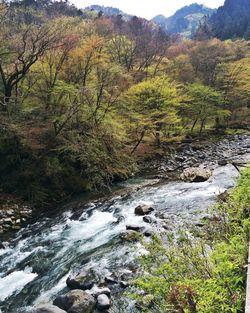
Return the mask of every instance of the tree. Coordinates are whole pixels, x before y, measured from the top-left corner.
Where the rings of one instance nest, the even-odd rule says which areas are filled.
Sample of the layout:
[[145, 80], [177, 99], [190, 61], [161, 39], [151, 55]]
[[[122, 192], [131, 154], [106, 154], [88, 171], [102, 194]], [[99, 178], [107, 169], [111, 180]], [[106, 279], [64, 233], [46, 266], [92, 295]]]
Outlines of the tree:
[[194, 83], [186, 86], [184, 90], [187, 97], [184, 102], [185, 104], [182, 111], [183, 116], [187, 117], [192, 121], [191, 132], [192, 132], [199, 121], [200, 125], [199, 133], [201, 134], [205, 127], [208, 121], [214, 121], [218, 118], [222, 118], [226, 116], [230, 115], [230, 111], [223, 109], [223, 104], [225, 103], [224, 98], [222, 93], [200, 83]]
[[135, 125], [141, 129], [141, 133], [140, 142], [141, 142], [146, 131], [151, 131], [155, 137], [157, 146], [161, 146], [161, 132], [168, 127], [170, 127], [179, 122], [179, 119], [177, 113], [179, 102], [175, 86], [170, 83], [166, 77], [158, 77], [145, 81], [131, 87], [126, 94], [125, 102], [129, 104], [129, 108], [132, 112], [132, 116], [135, 114], [137, 121], [134, 121]]
[[111, 57], [111, 60], [125, 67], [128, 72], [129, 72], [133, 69], [135, 61], [136, 51], [136, 47], [135, 43], [127, 38], [127, 37], [123, 35], [120, 35], [113, 37], [110, 41], [107, 46], [108, 52]]
[[58, 43], [58, 31], [49, 25], [45, 25], [41, 27], [35, 26], [22, 25], [18, 31], [13, 24], [4, 28], [5, 32], [1, 33], [2, 40], [4, 40], [5, 44], [0, 54], [0, 75], [3, 86], [3, 94], [1, 103], [4, 109], [6, 110], [14, 89], [25, 76], [28, 72], [33, 64], [35, 64], [39, 58], [49, 49], [57, 45]]
[[216, 70], [217, 66], [223, 62], [226, 56], [227, 50], [225, 44], [218, 40], [212, 39], [213, 40], [208, 40], [200, 42], [190, 51], [191, 62], [195, 71], [195, 73], [205, 85], [214, 86], [216, 78]]

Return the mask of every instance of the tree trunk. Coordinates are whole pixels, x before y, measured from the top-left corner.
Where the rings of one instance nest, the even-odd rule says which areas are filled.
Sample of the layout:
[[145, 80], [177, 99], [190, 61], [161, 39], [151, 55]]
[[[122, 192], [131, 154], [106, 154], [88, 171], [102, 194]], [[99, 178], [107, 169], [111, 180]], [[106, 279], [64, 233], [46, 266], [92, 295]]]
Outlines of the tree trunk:
[[191, 129], [191, 134], [193, 132], [194, 128], [196, 125], [198, 121], [198, 117], [194, 122]]
[[6, 87], [5, 85], [4, 96], [2, 100], [2, 107], [3, 111], [7, 111], [9, 102], [12, 94], [12, 87], [7, 85]]
[[131, 152], [131, 155], [134, 153], [142, 141], [145, 135], [145, 130], [143, 130], [140, 137], [135, 146]]
[[200, 136], [204, 128], [205, 124], [205, 120], [203, 120], [205, 119], [201, 120], [201, 124], [199, 134]]

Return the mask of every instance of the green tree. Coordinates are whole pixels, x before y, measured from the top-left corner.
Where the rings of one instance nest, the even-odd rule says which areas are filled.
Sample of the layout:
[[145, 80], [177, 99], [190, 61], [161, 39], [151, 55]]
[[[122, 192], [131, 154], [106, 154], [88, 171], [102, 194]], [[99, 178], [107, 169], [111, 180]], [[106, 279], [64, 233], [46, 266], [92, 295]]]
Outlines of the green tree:
[[199, 133], [201, 134], [205, 127], [208, 121], [216, 121], [217, 118], [222, 118], [226, 116], [230, 115], [230, 111], [222, 108], [223, 104], [225, 103], [224, 98], [222, 93], [200, 83], [194, 83], [186, 86], [184, 90], [185, 94], [184, 106], [183, 108], [182, 115], [189, 118], [192, 122], [191, 131], [192, 132], [199, 121], [200, 125]]
[[126, 101], [128, 104], [132, 114], [135, 114], [137, 127], [141, 124], [142, 131], [142, 135], [144, 135], [146, 131], [151, 131], [155, 137], [157, 146], [161, 146], [161, 132], [179, 122], [178, 113], [179, 99], [177, 93], [176, 87], [170, 83], [168, 79], [164, 77], [157, 77], [152, 79], [144, 81], [131, 87], [126, 94]]

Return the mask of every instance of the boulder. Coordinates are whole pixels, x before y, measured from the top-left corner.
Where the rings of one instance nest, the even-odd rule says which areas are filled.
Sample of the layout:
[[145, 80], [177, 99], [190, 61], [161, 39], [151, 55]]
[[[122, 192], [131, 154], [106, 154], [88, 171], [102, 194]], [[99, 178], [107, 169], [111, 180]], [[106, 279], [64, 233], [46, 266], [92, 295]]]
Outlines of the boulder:
[[146, 215], [150, 214], [153, 210], [154, 212], [154, 210], [151, 206], [144, 204], [142, 205], [140, 205], [135, 208], [135, 215], [143, 216]]
[[139, 239], [139, 233], [135, 231], [131, 230], [127, 230], [126, 232], [121, 233], [120, 237], [122, 240], [131, 242], [136, 241]]
[[184, 170], [180, 177], [183, 181], [192, 182], [202, 182], [206, 181], [211, 177], [212, 173], [210, 170], [202, 168], [196, 167], [192, 167]]
[[109, 309], [111, 305], [111, 301], [110, 300], [106, 294], [102, 294], [97, 297], [97, 307], [100, 311], [104, 311]]
[[96, 279], [93, 273], [91, 272], [83, 272], [75, 276], [69, 276], [67, 279], [66, 283], [68, 287], [72, 290], [76, 289], [87, 290], [91, 289], [94, 285], [96, 281]]
[[61, 309], [65, 310], [69, 313], [91, 313], [93, 310], [96, 302], [93, 296], [90, 294], [82, 290], [73, 290], [62, 296], [58, 296], [54, 301], [53, 304], [57, 306]]
[[40, 305], [30, 311], [30, 313], [67, 313], [66, 311], [61, 309], [58, 307], [54, 305], [46, 304], [42, 304], [44, 305]]

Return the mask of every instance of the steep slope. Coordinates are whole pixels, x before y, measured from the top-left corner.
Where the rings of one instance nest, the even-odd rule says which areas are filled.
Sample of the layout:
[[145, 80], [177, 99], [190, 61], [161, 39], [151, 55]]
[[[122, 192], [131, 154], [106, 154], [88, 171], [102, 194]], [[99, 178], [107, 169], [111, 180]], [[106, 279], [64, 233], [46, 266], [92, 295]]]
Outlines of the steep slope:
[[216, 11], [206, 7], [195, 3], [188, 6], [186, 6], [177, 11], [174, 15], [168, 18], [162, 15], [159, 15], [153, 18], [154, 22], [159, 25], [165, 30], [170, 33], [178, 33], [185, 37], [190, 37], [197, 29], [200, 22], [204, 16], [210, 16]]
[[217, 13], [212, 16], [210, 21], [212, 26], [213, 32], [216, 37], [223, 40], [231, 38], [235, 38], [239, 37], [243, 38], [250, 39], [250, 0], [226, 0], [224, 5], [218, 9]]

